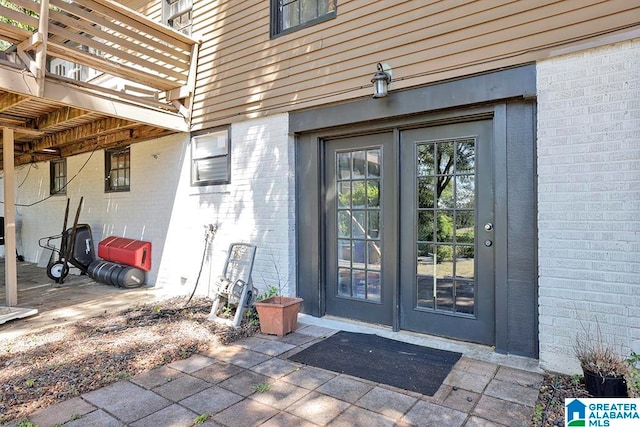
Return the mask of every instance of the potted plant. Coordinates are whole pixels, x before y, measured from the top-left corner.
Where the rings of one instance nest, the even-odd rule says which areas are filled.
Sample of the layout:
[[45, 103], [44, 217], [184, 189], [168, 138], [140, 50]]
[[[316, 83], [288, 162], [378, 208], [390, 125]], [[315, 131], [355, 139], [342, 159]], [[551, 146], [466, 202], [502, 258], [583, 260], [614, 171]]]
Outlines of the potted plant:
[[303, 298], [281, 296], [279, 290], [273, 286], [270, 286], [265, 294], [255, 302], [255, 307], [259, 318], [261, 333], [271, 335], [283, 336], [293, 331], [297, 328], [297, 318], [300, 306], [303, 301]]
[[594, 336], [585, 330], [584, 333], [577, 336], [574, 352], [580, 363], [583, 371], [585, 384], [588, 392], [594, 397], [627, 397], [627, 378], [630, 372], [629, 367], [629, 362], [622, 356], [615, 351], [612, 346], [604, 342], [600, 329], [598, 324], [597, 332]]

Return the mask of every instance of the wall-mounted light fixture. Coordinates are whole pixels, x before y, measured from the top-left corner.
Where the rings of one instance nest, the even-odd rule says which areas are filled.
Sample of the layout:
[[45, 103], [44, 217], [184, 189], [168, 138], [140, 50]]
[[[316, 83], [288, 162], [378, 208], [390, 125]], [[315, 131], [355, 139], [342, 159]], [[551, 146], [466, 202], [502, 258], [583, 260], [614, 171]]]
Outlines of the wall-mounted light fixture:
[[371, 81], [373, 83], [373, 87], [374, 91], [373, 98], [379, 98], [387, 96], [388, 92], [388, 86], [391, 82], [392, 76], [391, 68], [386, 64], [377, 63], [377, 71]]

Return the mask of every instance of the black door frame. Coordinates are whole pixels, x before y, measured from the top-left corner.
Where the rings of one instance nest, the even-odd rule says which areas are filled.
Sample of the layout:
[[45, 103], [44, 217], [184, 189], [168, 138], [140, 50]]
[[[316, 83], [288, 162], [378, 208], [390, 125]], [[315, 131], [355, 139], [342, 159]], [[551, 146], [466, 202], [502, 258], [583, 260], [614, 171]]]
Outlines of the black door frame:
[[[538, 355], [537, 314], [537, 275], [535, 161], [535, 65], [531, 64], [388, 94], [386, 98], [375, 100], [368, 99], [291, 113], [289, 117], [289, 129], [296, 137], [296, 224], [297, 294], [305, 299], [302, 311], [315, 316], [325, 315], [323, 267], [320, 255], [325, 252], [323, 239], [322, 202], [323, 139], [404, 127], [451, 123], [489, 117], [493, 119], [494, 160], [509, 167], [496, 167], [495, 251], [495, 280], [496, 351], [534, 357]], [[507, 217], [515, 219], [513, 227], [508, 228]], [[507, 268], [508, 259], [515, 262]], [[397, 320], [400, 313], [394, 313]]]
[[[327, 196], [324, 172], [326, 168], [326, 160], [325, 155], [327, 142], [335, 139], [356, 137], [385, 132], [393, 132], [394, 151], [399, 149], [400, 135], [402, 131], [414, 128], [429, 127], [483, 120], [494, 120], [500, 105], [474, 108], [461, 111], [454, 111], [400, 119], [390, 122], [350, 126], [346, 128], [329, 129], [304, 135], [304, 138], [317, 144], [316, 161], [316, 184], [320, 190], [316, 202], [316, 207], [321, 216], [317, 218], [318, 224], [318, 234], [315, 238], [318, 250], [313, 257], [318, 269], [317, 290], [312, 294], [305, 293], [305, 289], [298, 288], [298, 294], [305, 299], [302, 311], [317, 316], [322, 316], [326, 314], [326, 266], [325, 262], [327, 229], [324, 219], [328, 214], [324, 201]], [[393, 295], [392, 318], [392, 329], [396, 332], [401, 330], [400, 285], [400, 269], [396, 266], [395, 280], [396, 284]], [[496, 234], [494, 241], [497, 255], [497, 246], [500, 242], [499, 233], [506, 231], [505, 224], [495, 227]], [[303, 209], [296, 218], [301, 219], [319, 215], [311, 210]], [[400, 155], [394, 155], [394, 171], [399, 171], [400, 165]], [[400, 259], [400, 245], [396, 243], [394, 256], [396, 260]], [[395, 228], [397, 237], [401, 235], [400, 221], [396, 219]], [[395, 206], [400, 206], [400, 191], [395, 191]], [[302, 244], [298, 243], [298, 256], [306, 256], [301, 254]], [[496, 279], [496, 308], [498, 304], [498, 288]], [[308, 226], [299, 223], [299, 227], [308, 230]], [[315, 300], [313, 305], [306, 303], [307, 299]], [[305, 232], [304, 239], [308, 240], [311, 236]], [[304, 186], [306, 190], [298, 189], [302, 191], [309, 191], [309, 185]], [[311, 167], [308, 161], [304, 161], [308, 165], [307, 170]], [[297, 180], [296, 187], [301, 182]], [[296, 161], [301, 160], [297, 157]]]

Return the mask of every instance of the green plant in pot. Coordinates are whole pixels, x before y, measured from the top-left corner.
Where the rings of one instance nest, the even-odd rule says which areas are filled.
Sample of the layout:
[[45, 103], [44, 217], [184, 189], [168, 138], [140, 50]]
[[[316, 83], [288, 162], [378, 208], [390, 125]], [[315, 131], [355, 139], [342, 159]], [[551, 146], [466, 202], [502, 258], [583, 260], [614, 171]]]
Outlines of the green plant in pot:
[[258, 296], [255, 306], [260, 325], [261, 333], [271, 335], [283, 336], [296, 330], [298, 313], [303, 299], [296, 297], [290, 297], [282, 296], [282, 289], [287, 286], [288, 280], [283, 282], [278, 263], [272, 254], [274, 276], [270, 279], [278, 285], [270, 285], [264, 294]]
[[271, 335], [283, 336], [293, 331], [297, 328], [297, 318], [300, 306], [303, 301], [303, 298], [281, 296], [278, 289], [271, 285], [265, 294], [258, 298], [255, 304], [256, 311], [257, 311], [260, 324], [261, 333]]
[[630, 363], [615, 350], [611, 344], [605, 342], [598, 324], [594, 335], [583, 328], [583, 332], [577, 335], [574, 347], [574, 352], [580, 363], [583, 371], [585, 384], [588, 392], [594, 397], [627, 397], [627, 379], [630, 372]]

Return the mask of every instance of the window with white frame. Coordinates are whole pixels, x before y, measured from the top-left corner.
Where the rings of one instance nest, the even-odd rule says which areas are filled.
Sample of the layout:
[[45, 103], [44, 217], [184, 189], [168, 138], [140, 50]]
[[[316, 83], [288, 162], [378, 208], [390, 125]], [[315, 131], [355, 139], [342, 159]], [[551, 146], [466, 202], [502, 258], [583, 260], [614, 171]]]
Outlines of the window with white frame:
[[337, 9], [337, 0], [271, 0], [271, 35], [272, 37], [294, 31], [335, 17]]
[[187, 35], [191, 35], [192, 19], [192, 0], [165, 0], [163, 3], [163, 23], [170, 27]]
[[230, 147], [229, 128], [194, 135], [191, 140], [191, 157], [192, 161], [191, 174], [191, 186], [200, 186], [222, 184], [228, 184], [230, 181]]
[[66, 159], [61, 159], [57, 160], [50, 161], [50, 195], [62, 194], [66, 194], [67, 178], [67, 174]]
[[105, 150], [105, 192], [121, 192], [130, 190], [130, 146]]

